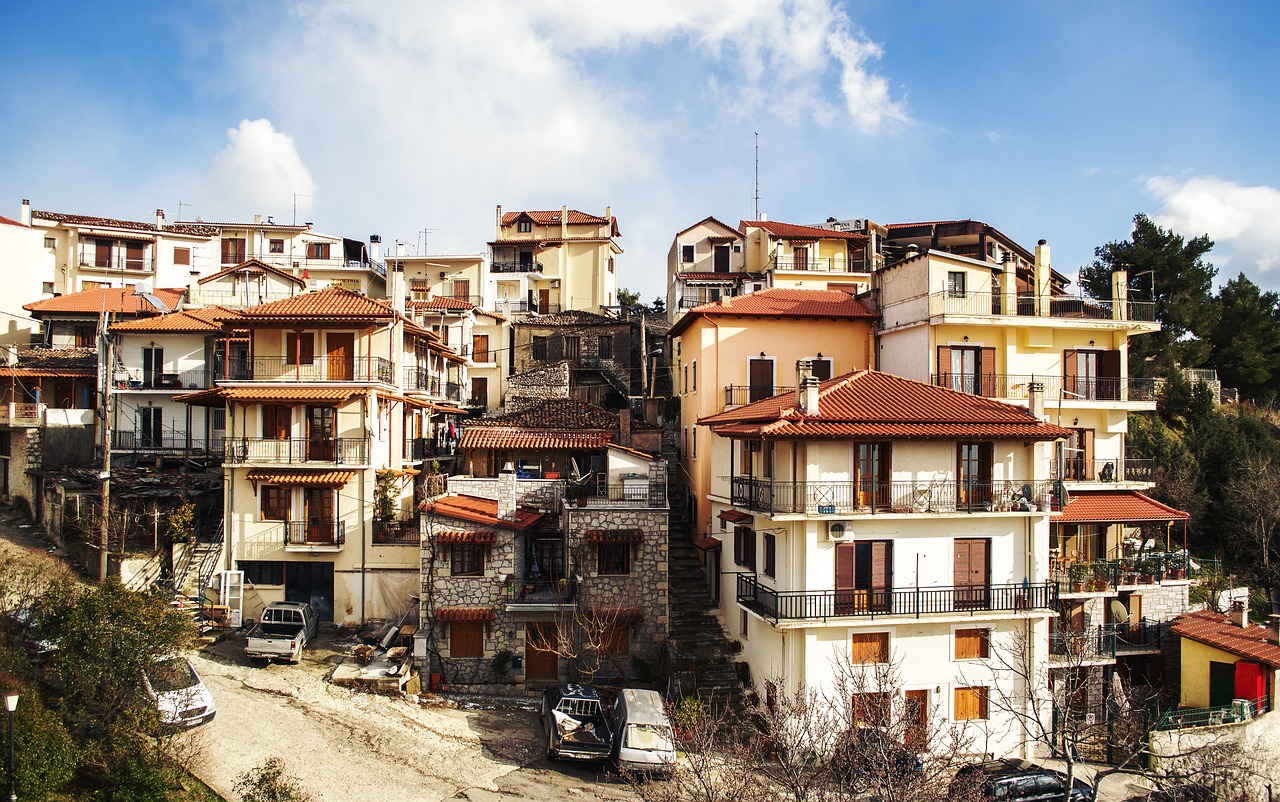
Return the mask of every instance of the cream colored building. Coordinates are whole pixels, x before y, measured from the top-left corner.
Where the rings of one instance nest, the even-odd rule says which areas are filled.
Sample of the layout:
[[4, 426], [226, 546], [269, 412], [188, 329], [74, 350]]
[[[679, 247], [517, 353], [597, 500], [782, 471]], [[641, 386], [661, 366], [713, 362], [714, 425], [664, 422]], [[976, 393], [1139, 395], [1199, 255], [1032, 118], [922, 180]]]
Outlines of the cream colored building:
[[853, 294], [864, 292], [871, 287], [871, 275], [875, 265], [876, 231], [837, 228], [835, 222], [829, 227], [799, 225], [763, 220], [743, 220], [740, 224], [744, 242], [745, 272], [767, 276], [767, 286], [790, 289], [825, 289], [840, 290]]
[[[39, 271], [34, 268], [47, 258], [43, 245], [43, 235], [28, 223], [0, 216], [0, 274], [8, 290], [5, 302], [0, 304], [0, 347], [21, 349], [29, 347], [39, 330], [39, 323], [30, 317], [21, 305], [51, 295], [51, 290], [42, 279]], [[30, 207], [24, 206], [24, 213]]]
[[495, 283], [495, 311], [505, 314], [536, 313], [544, 314], [570, 310], [597, 311], [617, 305], [617, 258], [623, 251], [617, 240], [621, 236], [616, 219], [607, 206], [603, 217], [563, 207], [559, 210], [504, 212], [500, 205], [497, 209], [496, 238], [490, 243], [491, 255], [489, 269]]

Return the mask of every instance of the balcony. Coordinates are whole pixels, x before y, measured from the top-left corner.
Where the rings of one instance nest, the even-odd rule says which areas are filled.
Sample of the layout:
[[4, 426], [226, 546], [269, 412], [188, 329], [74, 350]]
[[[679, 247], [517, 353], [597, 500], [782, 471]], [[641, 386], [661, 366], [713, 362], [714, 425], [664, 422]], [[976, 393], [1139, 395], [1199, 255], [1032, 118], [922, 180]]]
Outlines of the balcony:
[[225, 446], [223, 438], [219, 437], [213, 439], [191, 438], [183, 434], [169, 434], [156, 437], [143, 432], [114, 431], [112, 449], [123, 452], [145, 452], [182, 454], [205, 453], [223, 453]]
[[1060, 376], [1025, 374], [992, 374], [936, 373], [931, 376], [932, 384], [960, 392], [992, 398], [1026, 400], [1028, 385], [1034, 382], [1043, 385], [1045, 400], [1061, 400], [1068, 404], [1080, 401], [1114, 401], [1155, 402], [1166, 380], [1157, 378], [1083, 377], [1064, 378]]
[[284, 545], [287, 550], [295, 551], [312, 549], [325, 550], [340, 550], [345, 544], [345, 522], [332, 519], [317, 518], [306, 521], [292, 521], [284, 523]]
[[1156, 730], [1163, 731], [1246, 722], [1271, 710], [1270, 697], [1264, 696], [1256, 699], [1234, 699], [1231, 705], [1206, 708], [1179, 708], [1166, 712], [1155, 726]]
[[239, 381], [275, 381], [294, 382], [326, 381], [331, 382], [344, 381], [392, 383], [394, 376], [392, 362], [381, 357], [319, 357], [306, 362], [294, 362], [291, 358], [283, 356], [256, 356], [240, 360], [234, 360], [224, 367], [225, 379]]
[[516, 609], [531, 612], [557, 611], [573, 604], [576, 596], [577, 585], [565, 579], [553, 579], [549, 580], [513, 580], [506, 584], [506, 598], [508, 609]]
[[543, 266], [540, 262], [523, 260], [505, 260], [491, 262], [489, 269], [491, 273], [539, 273], [543, 272]]
[[541, 304], [524, 300], [498, 300], [493, 303], [493, 311], [503, 313], [556, 314], [561, 311], [561, 305], [557, 303]]
[[[579, 506], [588, 507], [628, 507], [667, 508], [667, 487], [665, 482], [652, 482], [645, 478], [636, 481], [619, 483], [600, 482], [593, 489], [570, 487], [566, 495]], [[575, 496], [575, 491], [583, 494]]]
[[291, 297], [294, 293], [284, 292], [270, 292], [258, 291], [252, 288], [247, 291], [236, 292], [221, 290], [207, 290], [201, 287], [192, 299], [193, 303], [197, 302], [206, 306], [220, 306], [230, 309], [240, 309], [285, 299]]
[[409, 518], [404, 520], [388, 521], [373, 521], [371, 541], [374, 545], [392, 545], [419, 546], [421, 541], [420, 532], [420, 525], [417, 518]]
[[1164, 582], [1187, 580], [1199, 575], [1207, 561], [1187, 557], [1183, 552], [1149, 553], [1140, 557], [1078, 561], [1066, 561], [1058, 559], [1051, 561], [1051, 580], [1058, 584], [1060, 594], [1103, 593], [1145, 585], [1158, 585]]
[[844, 260], [837, 260], [829, 257], [825, 258], [813, 257], [801, 258], [793, 257], [774, 257], [770, 262], [770, 270], [780, 271], [839, 273], [863, 272], [855, 270], [852, 264]]
[[847, 617], [904, 616], [918, 618], [923, 616], [960, 613], [975, 616], [993, 612], [1016, 612], [1054, 609], [1057, 604], [1057, 589], [1052, 583], [1025, 585], [1021, 584], [869, 590], [777, 591], [761, 585], [754, 574], [737, 574], [737, 600], [740, 605], [775, 623], [787, 620], [819, 620]]
[[321, 439], [299, 438], [278, 439], [264, 438], [240, 438], [226, 442], [225, 457], [228, 463], [249, 463], [294, 464], [310, 462], [349, 465], [362, 465], [368, 462], [368, 441], [363, 438], [331, 438]]
[[1064, 663], [1070, 665], [1081, 665], [1115, 660], [1117, 632], [1115, 626], [1100, 626], [1077, 632], [1056, 630], [1050, 632], [1049, 651], [1050, 663]]
[[[1034, 293], [1018, 293], [1010, 309], [1006, 308], [1006, 296], [992, 293], [944, 291], [930, 294], [929, 315], [1041, 317], [1100, 321], [1121, 320], [1141, 322], [1155, 322], [1157, 310], [1154, 302], [1128, 301], [1124, 307], [1117, 309], [1112, 301], [1067, 295], [1044, 295], [1037, 298]], [[1037, 315], [1037, 305], [1041, 311]]]
[[117, 373], [116, 389], [125, 390], [183, 390], [206, 389], [212, 386], [217, 377], [214, 371], [202, 369], [171, 373], [155, 373], [126, 369], [129, 378], [120, 380]]
[[[314, 258], [306, 256], [304, 251], [292, 255], [276, 253], [255, 253], [251, 257], [272, 266], [290, 273], [295, 268], [309, 270], [344, 270], [371, 271], [384, 278], [386, 277], [386, 263], [379, 261], [350, 260], [342, 258]], [[244, 262], [246, 258], [245, 253], [233, 253], [220, 258], [222, 268], [235, 267]]]
[[9, 403], [0, 405], [0, 422], [9, 423], [16, 423], [39, 424], [43, 419], [46, 405], [42, 403]]
[[1042, 512], [1057, 508], [1056, 482], [1027, 480], [999, 480], [892, 482], [860, 481], [832, 482], [795, 482], [739, 477], [731, 477], [731, 497], [733, 506], [773, 515], [787, 514], [828, 515], [903, 513]]
[[740, 406], [794, 390], [795, 386], [743, 386], [729, 385], [724, 388], [724, 407]]
[[405, 390], [419, 391], [432, 395], [439, 396], [442, 384], [441, 377], [425, 367], [407, 366], [404, 370], [404, 377], [403, 386]]
[[[1064, 463], [1063, 480], [1074, 482], [1089, 482], [1108, 483], [1133, 482], [1150, 483], [1154, 481], [1155, 475], [1154, 460], [1137, 458], [1084, 460], [1083, 458], [1069, 458]], [[1056, 463], [1051, 463], [1050, 472], [1052, 479], [1057, 479], [1059, 471]]]

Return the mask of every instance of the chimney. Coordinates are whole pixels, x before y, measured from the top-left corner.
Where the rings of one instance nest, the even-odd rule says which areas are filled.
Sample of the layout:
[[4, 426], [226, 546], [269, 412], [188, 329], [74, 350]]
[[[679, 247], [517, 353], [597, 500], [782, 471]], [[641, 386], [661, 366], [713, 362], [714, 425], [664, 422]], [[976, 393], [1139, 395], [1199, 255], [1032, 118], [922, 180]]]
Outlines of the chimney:
[[382, 240], [379, 234], [371, 234], [369, 238], [369, 251], [371, 261], [375, 263], [382, 261], [382, 248], [381, 244]]
[[25, 226], [31, 226], [32, 222], [32, 213], [29, 199], [22, 199], [20, 215], [20, 222]]
[[1049, 292], [1051, 272], [1050, 249], [1046, 240], [1042, 239], [1036, 244], [1033, 274], [1034, 286], [1033, 290], [1036, 308], [1039, 315], [1048, 316], [1050, 312], [1050, 308], [1047, 298]]
[[1127, 270], [1114, 270], [1111, 275], [1112, 318], [1116, 320], [1127, 320], [1127, 311], [1128, 275]]
[[165, 214], [163, 208], [158, 208], [155, 213], [156, 217], [156, 226], [157, 230], [162, 230], [165, 224]]
[[1248, 615], [1248, 604], [1247, 593], [1241, 598], [1232, 601], [1228, 616], [1231, 623], [1239, 627], [1244, 628], [1249, 626]]
[[261, 225], [263, 219], [261, 214], [254, 214], [253, 221], [254, 225]]
[[812, 375], [812, 360], [808, 359], [799, 359], [796, 363], [796, 387], [798, 392], [803, 385], [806, 378]]
[[562, 205], [562, 210], [560, 216], [561, 237], [566, 240], [568, 236], [568, 224], [567, 220], [568, 214], [568, 209], [567, 205]]
[[806, 375], [798, 388], [797, 395], [798, 405], [802, 413], [808, 416], [819, 416], [819, 387], [820, 383], [816, 376]]
[[[501, 204], [496, 205], [496, 226], [500, 229], [502, 221], [503, 213], [503, 208]], [[500, 230], [499, 233], [500, 236]]]
[[397, 241], [396, 246], [395, 255], [398, 257], [405, 257], [406, 245], [403, 241]]
[[624, 447], [631, 447], [631, 412], [629, 408], [618, 409], [619, 421], [619, 430], [620, 444]]
[[1031, 415], [1039, 420], [1043, 420], [1045, 415], [1044, 404], [1044, 385], [1039, 382], [1032, 382], [1027, 386], [1028, 404], [1028, 410]]
[[1280, 615], [1273, 614], [1269, 617], [1267, 625], [1267, 640], [1270, 644], [1280, 646]]
[[199, 303], [199, 283], [200, 273], [196, 270], [191, 270], [189, 273], [187, 296], [188, 303], [195, 305]]
[[732, 297], [727, 294], [722, 294], [720, 298], [719, 303], [722, 307], [730, 307], [732, 304]]
[[1018, 285], [1016, 257], [1010, 252], [1006, 251], [1001, 256], [1000, 269], [1001, 273], [1000, 294], [1001, 313], [1009, 315], [1016, 314]]
[[508, 460], [499, 473], [497, 484], [497, 515], [500, 520], [516, 520], [516, 472], [512, 463]]
[[768, 221], [767, 214], [761, 211], [758, 215], [758, 221]]

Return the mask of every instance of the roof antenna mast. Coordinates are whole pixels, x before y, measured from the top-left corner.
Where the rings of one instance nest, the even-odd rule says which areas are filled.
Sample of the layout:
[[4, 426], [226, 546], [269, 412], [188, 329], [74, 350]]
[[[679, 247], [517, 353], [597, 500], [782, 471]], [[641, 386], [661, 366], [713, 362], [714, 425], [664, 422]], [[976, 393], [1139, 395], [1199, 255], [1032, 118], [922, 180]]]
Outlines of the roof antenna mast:
[[754, 219], [758, 221], [760, 219], [759, 204], [760, 197], [759, 190], [759, 133], [755, 132], [754, 186], [755, 190], [754, 195]]

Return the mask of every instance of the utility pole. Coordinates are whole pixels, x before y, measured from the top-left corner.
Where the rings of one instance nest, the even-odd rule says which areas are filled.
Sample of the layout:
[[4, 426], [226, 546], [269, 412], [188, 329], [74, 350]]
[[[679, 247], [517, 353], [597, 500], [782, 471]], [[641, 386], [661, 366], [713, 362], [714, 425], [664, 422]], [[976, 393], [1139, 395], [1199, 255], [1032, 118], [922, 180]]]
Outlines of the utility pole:
[[647, 319], [643, 309], [638, 310], [640, 333], [641, 379], [641, 394], [645, 396], [648, 386], [648, 378], [649, 374], [648, 365], [649, 360], [647, 347], [646, 332], [646, 327]]
[[101, 395], [102, 401], [100, 415], [102, 431], [102, 461], [99, 476], [101, 484], [101, 505], [99, 539], [99, 555], [98, 576], [99, 582], [105, 581], [108, 573], [110, 508], [109, 503], [111, 452], [111, 443], [110, 414], [113, 366], [111, 342], [107, 329], [110, 313], [104, 310], [100, 318], [100, 349]]

